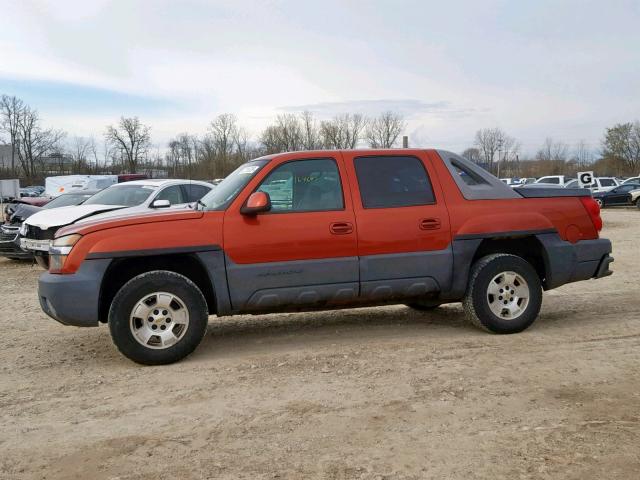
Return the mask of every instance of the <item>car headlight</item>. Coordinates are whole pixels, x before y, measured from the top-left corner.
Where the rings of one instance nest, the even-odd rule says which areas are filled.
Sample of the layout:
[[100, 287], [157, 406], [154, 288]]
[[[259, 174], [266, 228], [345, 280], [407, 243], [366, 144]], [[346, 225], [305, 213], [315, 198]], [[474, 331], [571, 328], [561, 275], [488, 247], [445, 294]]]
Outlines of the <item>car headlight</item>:
[[26, 236], [28, 227], [27, 226], [26, 222], [23, 222], [20, 227], [19, 232], [21, 236]]
[[49, 248], [49, 271], [52, 273], [59, 273], [63, 268], [66, 260], [74, 245], [79, 241], [82, 236], [79, 234], [72, 234], [54, 239]]

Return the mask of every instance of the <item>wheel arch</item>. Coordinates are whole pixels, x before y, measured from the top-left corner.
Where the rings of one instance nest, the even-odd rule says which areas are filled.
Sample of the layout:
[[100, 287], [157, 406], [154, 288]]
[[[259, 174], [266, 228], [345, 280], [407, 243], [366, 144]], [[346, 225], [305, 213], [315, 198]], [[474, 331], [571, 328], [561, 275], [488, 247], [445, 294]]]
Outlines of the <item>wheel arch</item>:
[[217, 313], [215, 291], [206, 267], [196, 253], [166, 254], [147, 256], [123, 257], [113, 259], [106, 271], [102, 281], [99, 298], [98, 314], [100, 323], [106, 323], [110, 306], [116, 294], [125, 283], [140, 274], [157, 270], [170, 271], [185, 276], [195, 283], [205, 297], [210, 315]]
[[527, 236], [505, 237], [493, 237], [482, 239], [472, 259], [472, 264], [482, 257], [492, 254], [501, 253], [515, 255], [522, 258], [532, 265], [544, 286], [547, 276], [547, 271], [545, 250], [543, 245], [535, 235], [525, 235]]

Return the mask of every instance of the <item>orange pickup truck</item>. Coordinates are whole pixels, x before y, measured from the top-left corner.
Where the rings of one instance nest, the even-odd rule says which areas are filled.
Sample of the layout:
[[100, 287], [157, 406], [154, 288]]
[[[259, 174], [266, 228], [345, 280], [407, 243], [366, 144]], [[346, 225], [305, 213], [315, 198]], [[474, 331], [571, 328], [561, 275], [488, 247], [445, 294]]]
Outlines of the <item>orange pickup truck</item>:
[[453, 153], [439, 150], [406, 149], [296, 152], [261, 157], [240, 166], [190, 210], [139, 214], [68, 226], [58, 231], [50, 247], [50, 268], [39, 280], [39, 299], [44, 312], [65, 325], [84, 326], [108, 323], [115, 346], [127, 357], [142, 364], [165, 364], [180, 360], [195, 349], [205, 334], [209, 316], [340, 308], [397, 303], [425, 311], [449, 302], [462, 302], [469, 321], [488, 331], [501, 334], [520, 332], [532, 324], [538, 315], [544, 291], [567, 283], [610, 275], [611, 242], [598, 238], [602, 225], [598, 206], [585, 189], [513, 189], [474, 164]]

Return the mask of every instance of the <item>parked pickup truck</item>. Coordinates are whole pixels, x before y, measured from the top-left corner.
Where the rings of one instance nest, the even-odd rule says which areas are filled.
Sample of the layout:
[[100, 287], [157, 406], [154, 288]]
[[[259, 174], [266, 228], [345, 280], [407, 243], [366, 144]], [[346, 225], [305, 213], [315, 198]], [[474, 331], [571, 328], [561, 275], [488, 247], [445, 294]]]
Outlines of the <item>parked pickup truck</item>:
[[114, 344], [126, 357], [143, 364], [167, 364], [181, 359], [194, 350], [205, 334], [209, 316], [341, 308], [386, 304], [405, 304], [419, 310], [433, 309], [444, 303], [462, 302], [469, 321], [490, 332], [504, 334], [520, 332], [532, 324], [540, 311], [542, 292], [572, 282], [611, 275], [611, 241], [598, 238], [602, 225], [598, 206], [586, 189], [512, 189], [476, 165], [447, 151], [405, 149], [295, 152], [262, 157], [242, 165], [199, 201], [195, 209], [146, 213], [74, 224], [58, 230], [50, 248], [50, 268], [39, 280], [39, 299], [44, 312], [65, 325], [88, 326], [108, 323]]

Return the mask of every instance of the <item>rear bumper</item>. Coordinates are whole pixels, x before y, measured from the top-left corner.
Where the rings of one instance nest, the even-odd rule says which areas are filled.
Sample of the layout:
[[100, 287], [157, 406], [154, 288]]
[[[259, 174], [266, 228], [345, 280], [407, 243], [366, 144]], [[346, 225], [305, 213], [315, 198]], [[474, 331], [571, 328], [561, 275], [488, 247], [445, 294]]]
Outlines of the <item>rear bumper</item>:
[[40, 277], [38, 287], [38, 295], [41, 307], [45, 313], [62, 324], [85, 327], [98, 326], [99, 320], [99, 301], [102, 279], [111, 259], [99, 259], [97, 260], [85, 260], [78, 271], [73, 274], [57, 274], [43, 273]]
[[567, 283], [595, 278], [601, 278], [611, 275], [610, 265], [614, 260], [611, 255], [612, 249], [611, 242], [607, 239], [582, 240], [574, 244], [564, 241], [556, 234], [537, 235], [545, 250], [545, 264], [546, 276], [544, 285], [547, 290]]

